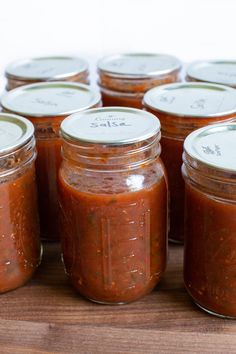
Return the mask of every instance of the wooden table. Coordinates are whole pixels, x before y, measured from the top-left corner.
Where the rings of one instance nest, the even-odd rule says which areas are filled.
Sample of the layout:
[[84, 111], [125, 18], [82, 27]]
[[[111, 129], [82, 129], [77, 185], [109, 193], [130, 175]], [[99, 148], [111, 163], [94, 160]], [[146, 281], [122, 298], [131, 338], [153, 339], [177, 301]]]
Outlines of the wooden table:
[[182, 246], [170, 246], [169, 261], [167, 273], [155, 291], [141, 300], [128, 305], [118, 306], [109, 306], [97, 305], [82, 298], [71, 288], [64, 274], [58, 244], [46, 244], [42, 264], [32, 281], [20, 289], [1, 295], [0, 326], [0, 354], [57, 353], [161, 353], [223, 353], [236, 353], [236, 321], [220, 319], [205, 313], [192, 304], [183, 287], [182, 272]]

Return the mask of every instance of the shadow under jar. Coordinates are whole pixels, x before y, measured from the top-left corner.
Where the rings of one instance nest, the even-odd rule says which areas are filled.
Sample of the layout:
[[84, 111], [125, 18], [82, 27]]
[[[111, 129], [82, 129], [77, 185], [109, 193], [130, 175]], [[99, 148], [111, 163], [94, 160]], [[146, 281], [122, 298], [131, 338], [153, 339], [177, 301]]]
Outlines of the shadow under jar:
[[160, 151], [160, 123], [154, 116], [141, 110], [112, 107], [89, 110], [83, 113], [73, 115], [65, 120], [61, 126], [61, 133], [63, 137], [63, 145], [62, 149], [63, 161], [59, 175], [59, 188], [61, 215], [61, 235], [63, 258], [66, 272], [75, 288], [85, 297], [97, 303], [110, 304], [121, 304], [133, 301], [147, 294], [156, 286], [164, 272], [166, 264], [167, 242], [167, 187], [165, 171], [163, 164], [159, 157]]
[[95, 90], [86, 85], [74, 83], [57, 82], [59, 83], [41, 83], [24, 86], [13, 90], [3, 96], [1, 102], [4, 111], [17, 113], [28, 118], [34, 124], [37, 147], [36, 171], [37, 179], [40, 221], [41, 235], [44, 240], [49, 240], [53, 241], [59, 239], [58, 220], [58, 211], [59, 207], [58, 203], [57, 182], [58, 172], [61, 161], [61, 139], [59, 135], [59, 131], [60, 125], [64, 118], [72, 113], [82, 111], [89, 108], [96, 107], [101, 105], [101, 95]]
[[222, 84], [228, 86], [236, 88], [236, 61], [228, 60], [215, 60], [211, 61], [199, 61], [191, 63], [187, 69], [187, 73], [186, 78], [187, 81], [193, 81], [206, 82]]
[[24, 118], [14, 115], [10, 115], [1, 113], [0, 116], [0, 294], [19, 287], [26, 283], [32, 276], [41, 261], [41, 246], [39, 236], [39, 227], [37, 209], [37, 199], [35, 173], [35, 161], [36, 153], [35, 148], [34, 129], [32, 124]]
[[184, 140], [188, 134], [197, 129], [206, 125], [218, 122], [224, 122], [233, 120], [236, 115], [236, 92], [234, 89], [221, 85], [201, 83], [181, 83], [165, 85], [159, 88], [155, 88], [146, 93], [144, 97], [144, 106], [146, 110], [153, 113], [160, 119], [162, 136], [162, 150], [161, 157], [167, 169], [170, 193], [170, 226], [169, 239], [174, 242], [183, 243], [184, 239], [184, 183], [181, 172], [183, 147]]
[[224, 317], [231, 317], [236, 318], [236, 161], [235, 157], [236, 145], [236, 123], [231, 123], [204, 127], [189, 135], [184, 144], [183, 166], [182, 170], [185, 181], [185, 206], [186, 210], [185, 221], [184, 279], [186, 288], [195, 303], [207, 312]]
[[103, 106], [123, 106], [137, 108], [142, 108], [142, 100], [145, 92], [154, 87], [168, 83], [180, 81], [181, 62], [176, 58], [174, 56], [162, 54], [139, 53], [135, 54], [128, 54], [109, 56], [102, 59], [98, 62], [99, 84], [102, 96]]
[[5, 71], [5, 76], [7, 80], [6, 90], [9, 91], [17, 87], [39, 82], [58, 81], [62, 81], [77, 82], [85, 84], [89, 84], [89, 78], [88, 63], [84, 60], [80, 58], [74, 57], [56, 56], [58, 57], [39, 57], [21, 60], [12, 63], [8, 65]]

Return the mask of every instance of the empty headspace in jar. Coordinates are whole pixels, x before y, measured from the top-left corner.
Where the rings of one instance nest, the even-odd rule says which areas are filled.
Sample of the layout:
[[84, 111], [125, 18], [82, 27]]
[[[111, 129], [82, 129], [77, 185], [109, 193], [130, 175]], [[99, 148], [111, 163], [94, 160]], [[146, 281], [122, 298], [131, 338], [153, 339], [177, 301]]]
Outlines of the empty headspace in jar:
[[215, 83], [222, 84], [233, 87], [236, 87], [236, 61], [230, 60], [212, 60], [210, 61], [197, 61], [190, 64], [187, 69], [187, 78], [192, 81], [199, 81]]

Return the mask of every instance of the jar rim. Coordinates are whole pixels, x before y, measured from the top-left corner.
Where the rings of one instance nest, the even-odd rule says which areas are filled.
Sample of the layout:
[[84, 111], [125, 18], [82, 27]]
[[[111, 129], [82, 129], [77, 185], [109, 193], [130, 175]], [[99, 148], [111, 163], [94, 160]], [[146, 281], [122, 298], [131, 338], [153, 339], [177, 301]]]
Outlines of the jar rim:
[[61, 124], [60, 132], [62, 137], [70, 140], [86, 142], [86, 143], [110, 145], [125, 145], [140, 142], [157, 135], [160, 131], [160, 122], [152, 113], [138, 109], [123, 107], [103, 107], [101, 108], [96, 108], [84, 111], [84, 112], [74, 114], [66, 118]]
[[17, 115], [5, 113], [0, 113], [0, 134], [2, 137], [0, 143], [0, 156], [2, 156], [12, 152], [18, 149], [27, 144], [28, 141], [31, 140], [34, 135], [34, 127], [32, 123], [27, 119], [23, 117]]
[[94, 107], [100, 103], [101, 99], [101, 94], [95, 89], [85, 84], [62, 81], [58, 81], [56, 82], [52, 82], [36, 83], [15, 88], [4, 95], [1, 99], [1, 104], [4, 110], [28, 117], [62, 117]]
[[190, 82], [183, 82], [179, 83], [172, 83], [155, 87], [146, 92], [143, 99], [143, 105], [146, 107], [162, 113], [174, 116], [186, 118], [196, 117], [200, 119], [203, 118], [210, 118], [226, 116], [232, 114], [236, 114], [236, 93], [235, 89], [227, 86], [212, 83]]
[[[100, 59], [97, 64], [98, 72], [103, 73], [108, 76], [114, 78], [137, 79], [145, 79], [156, 78], [163, 75], [172, 73], [181, 69], [182, 65], [180, 60], [174, 56], [168, 54], [150, 53], [125, 53], [121, 54], [117, 54], [106, 56]], [[121, 63], [123, 60], [123, 64], [128, 63], [130, 66], [129, 60], [134, 62], [131, 66], [125, 69], [125, 65], [122, 70], [120, 66], [114, 65], [114, 63]], [[143, 61], [142, 71], [140, 68], [141, 66], [134, 68], [135, 59], [137, 62], [137, 58]]]
[[192, 159], [198, 163], [209, 168], [217, 171], [226, 173], [235, 174], [236, 170], [235, 155], [234, 157], [233, 151], [236, 151], [236, 123], [220, 123], [206, 126], [202, 128], [196, 130], [187, 136], [184, 142], [184, 153]]
[[44, 57], [40, 57], [28, 58], [15, 61], [11, 63], [6, 67], [5, 74], [6, 78], [14, 80], [27, 81], [31, 82], [37, 80], [37, 81], [62, 80], [66, 78], [72, 77], [82, 73], [88, 71], [88, 63], [83, 59], [78, 57], [70, 56], [48, 56]]

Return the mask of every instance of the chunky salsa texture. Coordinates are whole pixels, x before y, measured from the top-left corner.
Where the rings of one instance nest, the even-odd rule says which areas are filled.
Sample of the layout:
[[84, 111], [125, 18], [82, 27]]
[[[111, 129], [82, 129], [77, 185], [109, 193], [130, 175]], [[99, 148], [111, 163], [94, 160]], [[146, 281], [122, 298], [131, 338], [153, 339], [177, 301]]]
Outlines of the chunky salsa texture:
[[59, 185], [61, 216], [61, 236], [63, 256], [66, 271], [74, 287], [84, 296], [97, 302], [106, 303], [126, 303], [137, 299], [148, 293], [155, 287], [164, 271], [166, 262], [167, 202], [167, 188], [164, 174], [155, 185], [135, 191], [125, 192], [121, 191], [116, 193], [109, 191], [109, 186], [115, 182], [110, 177], [101, 180], [97, 177], [96, 185], [100, 187], [100, 192], [93, 193], [89, 188], [86, 192], [80, 191], [80, 187], [75, 177], [74, 183], [67, 184], [61, 169], [59, 176]]
[[39, 236], [39, 230], [37, 210], [37, 197], [35, 179], [35, 171], [32, 165], [20, 173], [16, 173], [10, 177], [1, 177], [0, 182], [0, 293], [15, 289], [28, 281], [32, 276], [35, 270], [40, 263], [41, 251]]
[[185, 229], [185, 250], [184, 277], [186, 288], [196, 303], [209, 311], [225, 316], [236, 317], [236, 239], [235, 235], [236, 229], [236, 206], [235, 202], [229, 202], [212, 196], [186, 184], [186, 206]]

